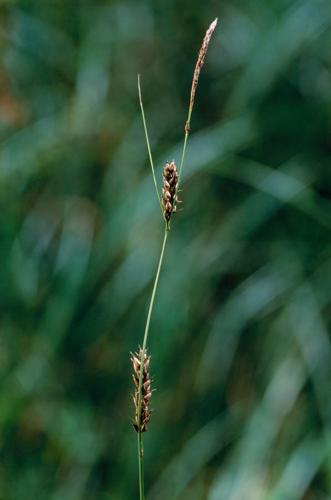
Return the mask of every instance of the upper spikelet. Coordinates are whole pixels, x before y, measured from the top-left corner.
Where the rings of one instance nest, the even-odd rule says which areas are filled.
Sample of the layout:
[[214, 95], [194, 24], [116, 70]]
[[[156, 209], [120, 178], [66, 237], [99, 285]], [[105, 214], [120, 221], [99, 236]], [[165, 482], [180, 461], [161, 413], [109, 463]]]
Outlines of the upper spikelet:
[[[218, 19], [216, 18], [210, 25], [207, 30], [200, 49], [196, 63], [192, 82], [190, 100], [190, 105], [189, 103], [190, 110], [192, 110], [194, 103], [196, 91], [201, 70], [204, 63], [205, 58], [211, 38], [215, 29], [217, 25]], [[187, 121], [185, 125], [185, 132], [189, 133], [189, 121]]]
[[152, 394], [150, 372], [149, 374], [150, 358], [145, 351], [143, 358], [142, 388], [141, 397], [141, 407], [140, 420], [138, 417], [139, 393], [139, 382], [141, 362], [143, 352], [140, 347], [139, 352], [131, 353], [131, 360], [134, 372], [133, 375], [133, 379], [135, 387], [135, 392], [133, 398], [135, 409], [135, 413], [133, 425], [136, 431], [146, 432], [147, 428], [147, 424], [150, 419], [151, 411], [149, 405]]
[[164, 168], [163, 177], [162, 202], [163, 214], [167, 224], [170, 220], [172, 213], [176, 211], [177, 198], [177, 194], [178, 174], [176, 165], [174, 161], [166, 163]]

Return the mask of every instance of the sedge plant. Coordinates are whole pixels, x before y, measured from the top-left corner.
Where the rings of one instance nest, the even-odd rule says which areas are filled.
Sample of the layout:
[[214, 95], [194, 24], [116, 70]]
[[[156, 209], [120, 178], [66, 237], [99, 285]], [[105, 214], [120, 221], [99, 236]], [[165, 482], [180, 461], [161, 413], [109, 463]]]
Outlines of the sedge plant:
[[151, 413], [150, 408], [150, 400], [152, 395], [150, 371], [150, 357], [147, 353], [147, 344], [152, 314], [161, 270], [167, 241], [170, 229], [170, 221], [177, 208], [179, 188], [184, 164], [192, 114], [199, 77], [211, 38], [217, 24], [217, 17], [210, 25], [203, 40], [198, 56], [194, 70], [187, 117], [184, 129], [184, 138], [179, 169], [178, 170], [175, 161], [167, 162], [164, 167], [163, 174], [163, 186], [160, 194], [156, 178], [154, 164], [151, 150], [143, 104], [140, 79], [138, 74], [138, 93], [144, 130], [154, 185], [164, 225], [164, 236], [148, 309], [142, 345], [136, 352], [131, 354], [131, 360], [133, 367], [133, 379], [135, 387], [135, 392], [133, 397], [135, 412], [133, 425], [137, 433], [138, 443], [139, 496], [140, 500], [145, 500], [144, 485], [144, 458], [143, 433], [146, 432]]

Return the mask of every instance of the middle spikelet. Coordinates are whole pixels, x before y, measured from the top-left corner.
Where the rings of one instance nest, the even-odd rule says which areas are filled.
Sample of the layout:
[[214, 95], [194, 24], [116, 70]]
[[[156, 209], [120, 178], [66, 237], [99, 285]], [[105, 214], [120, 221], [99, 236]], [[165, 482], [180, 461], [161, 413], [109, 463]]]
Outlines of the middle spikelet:
[[133, 399], [135, 410], [135, 415], [133, 425], [136, 431], [138, 432], [140, 427], [140, 432], [145, 432], [147, 429], [147, 424], [150, 419], [151, 412], [149, 404], [152, 394], [150, 372], [149, 374], [150, 357], [145, 351], [143, 359], [142, 387], [141, 402], [141, 408], [140, 419], [138, 418], [139, 388], [139, 382], [142, 353], [141, 347], [138, 352], [131, 353], [131, 360], [134, 372], [133, 375], [133, 379], [135, 387], [135, 391]]
[[178, 174], [176, 165], [174, 161], [166, 163], [164, 168], [163, 177], [162, 202], [163, 213], [165, 221], [169, 223], [172, 213], [176, 211], [177, 198], [177, 194]]

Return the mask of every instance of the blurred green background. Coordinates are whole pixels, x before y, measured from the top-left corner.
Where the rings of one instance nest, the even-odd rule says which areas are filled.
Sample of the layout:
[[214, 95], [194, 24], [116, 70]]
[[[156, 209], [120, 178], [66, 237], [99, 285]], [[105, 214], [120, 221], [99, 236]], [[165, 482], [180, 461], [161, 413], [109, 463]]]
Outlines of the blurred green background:
[[331, 345], [330, 340], [331, 276], [331, 0], [178, 0], [133, 1], [7, 0], [0, 7], [1, 60], [0, 67], [0, 188], [1, 192], [0, 235], [1, 274], [0, 283], [0, 497], [4, 500], [130, 500], [138, 498], [136, 436], [131, 424], [133, 388], [129, 353], [141, 343], [148, 302], [161, 244], [163, 228], [152, 183], [137, 95], [137, 74], [141, 73], [144, 101], [159, 182], [165, 160], [179, 160], [193, 69], [206, 27], [218, 15], [219, 22], [201, 75], [193, 117], [182, 192], [183, 210], [174, 217], [151, 326], [150, 347], [154, 383], [153, 416], [145, 438], [146, 486], [149, 500], [326, 500], [331, 498]]

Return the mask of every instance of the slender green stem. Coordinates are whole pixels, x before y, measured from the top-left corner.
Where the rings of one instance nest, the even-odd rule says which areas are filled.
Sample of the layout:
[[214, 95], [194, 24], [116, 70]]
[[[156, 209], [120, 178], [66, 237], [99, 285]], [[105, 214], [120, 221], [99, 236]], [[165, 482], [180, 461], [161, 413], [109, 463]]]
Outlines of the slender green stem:
[[144, 459], [143, 452], [144, 454], [143, 447], [143, 441], [142, 434], [139, 430], [138, 433], [138, 453], [139, 473], [139, 496], [140, 500], [144, 500]]
[[185, 158], [186, 150], [187, 143], [189, 134], [191, 118], [193, 106], [191, 104], [189, 107], [187, 120], [185, 126], [185, 133], [182, 152], [181, 160], [178, 174], [177, 193], [178, 193], [180, 183], [181, 179], [182, 171]]
[[154, 304], [155, 297], [157, 289], [160, 273], [162, 265], [164, 254], [166, 244], [168, 235], [168, 231], [165, 227], [164, 236], [161, 252], [158, 265], [157, 272], [155, 278], [153, 289], [150, 302], [145, 328], [143, 343], [142, 349], [145, 351], [147, 343], [148, 336], [151, 317], [152, 312]]
[[138, 395], [138, 451], [139, 473], [139, 488], [140, 500], [144, 500], [144, 460], [143, 441], [142, 434], [140, 430], [141, 426], [141, 417], [142, 395], [142, 385], [143, 375], [144, 361], [151, 318], [157, 289], [166, 245], [168, 234], [168, 229], [166, 225], [165, 229], [163, 241], [159, 260], [151, 297], [147, 316], [141, 353], [139, 378]]
[[185, 135], [184, 140], [182, 153], [180, 166], [179, 169], [178, 176], [177, 191], [178, 189], [181, 178], [182, 170], [183, 167], [186, 150], [186, 147], [189, 133], [185, 131]]
[[144, 128], [145, 135], [147, 146], [152, 173], [154, 185], [161, 211], [163, 214], [163, 210], [160, 196], [157, 185], [154, 166], [150, 145], [149, 139], [146, 122], [143, 104], [142, 97], [140, 81], [140, 75], [138, 75], [138, 89], [140, 105]]

